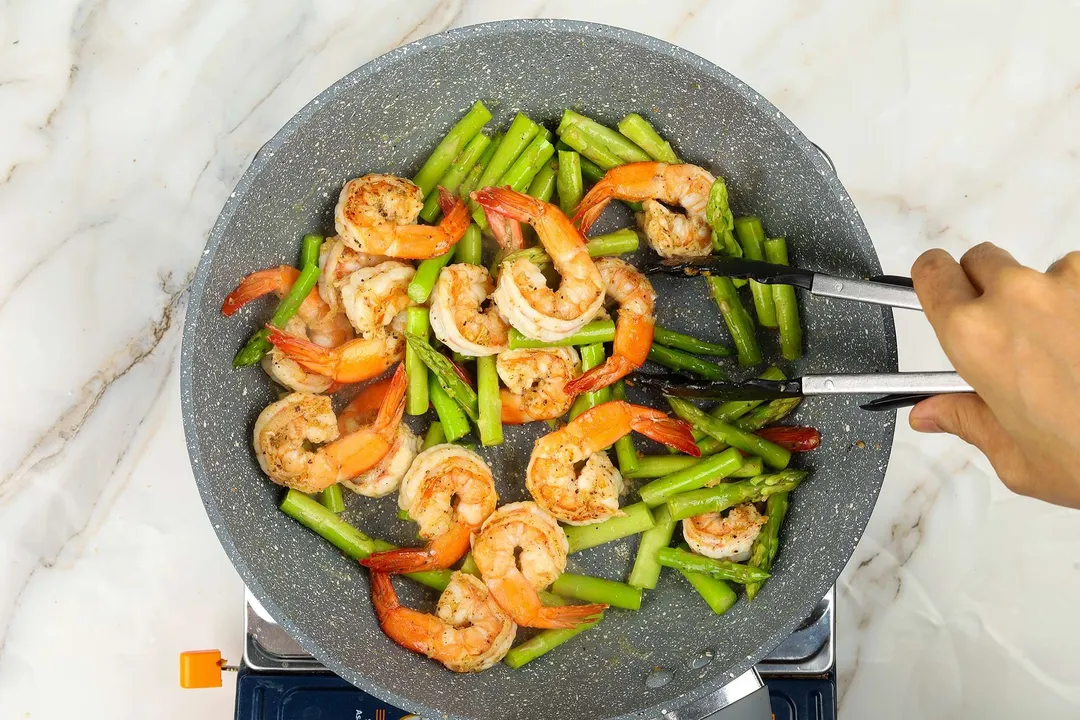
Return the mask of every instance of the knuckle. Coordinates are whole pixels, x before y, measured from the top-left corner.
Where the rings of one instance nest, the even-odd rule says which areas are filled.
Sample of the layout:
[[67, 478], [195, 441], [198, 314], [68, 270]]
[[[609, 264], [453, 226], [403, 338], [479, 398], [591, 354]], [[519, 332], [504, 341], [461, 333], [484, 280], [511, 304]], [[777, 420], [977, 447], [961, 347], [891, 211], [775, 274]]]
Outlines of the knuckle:
[[1018, 266], [1003, 269], [1000, 274], [997, 285], [994, 289], [996, 293], [1004, 296], [1008, 301], [1030, 307], [1041, 308], [1051, 307], [1055, 301], [1054, 283], [1046, 274], [1027, 267]]
[[934, 275], [937, 271], [950, 265], [954, 262], [952, 257], [944, 250], [935, 248], [925, 252], [918, 257], [912, 267], [912, 273], [913, 279], [924, 279]]
[[1080, 251], [1071, 251], [1053, 263], [1047, 272], [1062, 272], [1070, 274], [1076, 277], [1080, 277]]

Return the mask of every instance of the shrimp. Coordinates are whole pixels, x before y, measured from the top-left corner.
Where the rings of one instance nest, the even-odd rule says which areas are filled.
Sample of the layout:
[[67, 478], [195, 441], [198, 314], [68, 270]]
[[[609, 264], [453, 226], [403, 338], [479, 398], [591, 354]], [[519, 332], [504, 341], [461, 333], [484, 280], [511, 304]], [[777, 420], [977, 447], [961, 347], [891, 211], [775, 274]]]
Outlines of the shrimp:
[[566, 338], [591, 321], [603, 302], [604, 281], [587, 251], [584, 238], [556, 206], [505, 188], [490, 187], [473, 193], [471, 197], [483, 207], [493, 223], [504, 217], [531, 224], [562, 279], [557, 290], [549, 289], [545, 276], [535, 264], [522, 257], [504, 264], [500, 270], [497, 287], [493, 297], [500, 314], [515, 328], [528, 337], [548, 342]]
[[363, 253], [353, 249], [338, 237], [328, 239], [321, 247], [320, 258], [319, 294], [331, 309], [342, 310], [339, 286], [352, 273], [357, 270], [378, 265], [390, 259], [386, 256]]
[[610, 256], [598, 260], [596, 264], [606, 283], [606, 296], [618, 304], [618, 312], [613, 355], [603, 363], [567, 385], [566, 392], [573, 395], [598, 390], [615, 382], [641, 366], [647, 360], [652, 343], [655, 322], [654, 309], [656, 294], [651, 284], [643, 274], [625, 261]]
[[420, 188], [408, 180], [390, 175], [371, 174], [349, 180], [342, 189], [335, 212], [335, 227], [339, 237], [352, 248], [362, 252], [408, 259], [424, 259], [445, 253], [461, 238], [470, 223], [470, 217], [464, 202], [440, 187], [439, 198], [444, 217], [437, 227], [414, 224], [425, 200]]
[[[309, 371], [275, 347], [270, 349], [262, 358], [261, 365], [263, 369], [275, 382], [292, 391], [319, 394], [325, 393], [333, 389], [335, 385], [333, 379], [320, 374]], [[306, 337], [306, 327], [301, 320], [294, 316], [285, 325], [285, 332], [302, 337]]]
[[684, 538], [693, 551], [707, 557], [742, 562], [750, 558], [753, 543], [767, 519], [757, 509], [753, 503], [745, 503], [731, 508], [724, 513], [712, 512], [684, 519], [682, 529]]
[[389, 325], [397, 315], [413, 304], [406, 291], [415, 273], [415, 267], [392, 259], [377, 265], [356, 270], [340, 285], [341, 300], [348, 318], [359, 335], [367, 337]]
[[[299, 306], [295, 317], [302, 321], [308, 338], [313, 342], [324, 347], [337, 347], [352, 338], [353, 332], [346, 318], [324, 302], [317, 290], [313, 289]], [[225, 299], [222, 306], [222, 314], [227, 317], [231, 316], [247, 303], [271, 293], [281, 298], [289, 293], [301, 273], [295, 268], [283, 265], [254, 272], [245, 277], [236, 288]]]
[[440, 663], [450, 670], [462, 673], [483, 671], [498, 663], [510, 649], [518, 628], [511, 618], [495, 601], [482, 580], [466, 573], [455, 572], [439, 599], [434, 616], [401, 606], [388, 574], [372, 572], [371, 581], [373, 605], [383, 631], [395, 642], [409, 650], [426, 656]]
[[566, 384], [580, 374], [580, 361], [577, 351], [572, 347], [555, 347], [551, 348], [507, 350], [499, 353], [496, 360], [497, 373], [505, 386], [501, 389], [502, 411], [502, 423], [507, 424], [518, 424], [561, 417], [570, 409], [575, 396], [565, 391]]
[[[359, 495], [370, 497], [383, 497], [398, 490], [401, 481], [420, 449], [421, 439], [414, 434], [405, 423], [400, 423], [392, 443], [386, 455], [375, 466], [351, 479], [341, 481], [342, 485]], [[371, 384], [363, 389], [337, 416], [339, 434], [345, 436], [371, 425], [377, 416], [377, 411], [392, 383], [392, 377]]]
[[472, 544], [473, 557], [483, 579], [495, 600], [519, 626], [550, 628], [570, 628], [597, 617], [607, 606], [602, 604], [550, 607], [543, 606], [537, 593], [552, 583], [565, 570], [568, 547], [567, 536], [552, 517], [533, 502], [519, 502], [505, 505], [497, 510], [486, 520]]
[[378, 572], [403, 573], [449, 567], [468, 552], [472, 535], [495, 510], [498, 499], [490, 469], [478, 454], [453, 444], [440, 444], [432, 447], [418, 455], [405, 475], [399, 495], [399, 504], [419, 526], [419, 535], [429, 543], [423, 548], [402, 548], [374, 553], [360, 563]]
[[[657, 162], [637, 162], [613, 168], [585, 195], [574, 216], [574, 222], [580, 221], [581, 231], [586, 233], [612, 199], [643, 202], [643, 212], [638, 219], [652, 247], [661, 257], [688, 260], [704, 258], [712, 252], [711, 229], [706, 217], [707, 200], [715, 177], [703, 168], [688, 164], [671, 165]], [[682, 206], [686, 215], [671, 211], [665, 204]]]
[[[584, 412], [565, 426], [538, 439], [533, 448], [526, 474], [526, 486], [538, 505], [559, 520], [574, 525], [584, 525], [598, 522], [606, 518], [621, 515], [618, 498], [623, 489], [622, 477], [602, 451], [632, 430], [691, 455], [700, 456], [689, 424], [682, 420], [671, 418], [661, 411], [621, 401], [609, 401]], [[574, 468], [584, 461], [580, 474]]]
[[[404, 396], [407, 379], [403, 363], [396, 372], [373, 425], [341, 437], [329, 396], [293, 393], [265, 408], [255, 422], [253, 437], [255, 453], [260, 466], [273, 482], [307, 493], [320, 491], [342, 480], [354, 477], [374, 466], [385, 456], [392, 443], [404, 411]], [[313, 445], [322, 445], [316, 450], [309, 449]]]
[[509, 327], [493, 306], [485, 307], [495, 285], [488, 270], [480, 266], [460, 263], [445, 267], [440, 273], [431, 296], [430, 322], [436, 337], [453, 351], [472, 356], [487, 356], [501, 352], [507, 348]]
[[356, 338], [334, 348], [325, 348], [299, 337], [286, 333], [269, 326], [268, 340], [288, 357], [310, 371], [327, 376], [340, 383], [356, 383], [376, 377], [404, 357], [404, 336], [395, 328], [386, 328], [370, 333], [369, 337]]

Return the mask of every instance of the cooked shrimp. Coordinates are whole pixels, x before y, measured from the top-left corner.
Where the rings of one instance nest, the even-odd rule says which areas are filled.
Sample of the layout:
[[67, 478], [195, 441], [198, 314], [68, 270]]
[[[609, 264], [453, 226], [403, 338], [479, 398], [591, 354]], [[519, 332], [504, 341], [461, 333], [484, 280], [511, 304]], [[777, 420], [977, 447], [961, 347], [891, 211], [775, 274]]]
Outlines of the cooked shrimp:
[[518, 424], [560, 417], [570, 409], [575, 397], [565, 391], [566, 383], [580, 375], [580, 361], [577, 351], [572, 347], [555, 347], [551, 348], [507, 350], [499, 353], [496, 360], [497, 371], [505, 387], [501, 388], [502, 412], [502, 423], [507, 424]]
[[[414, 434], [405, 423], [400, 423], [396, 434], [386, 455], [373, 467], [351, 479], [341, 481], [342, 485], [360, 495], [371, 497], [382, 497], [398, 490], [401, 481], [420, 449], [421, 439]], [[377, 412], [392, 384], [392, 377], [373, 383], [360, 392], [338, 415], [338, 427], [340, 435], [345, 436], [371, 425], [377, 417]]]
[[498, 499], [490, 469], [479, 454], [453, 444], [441, 444], [430, 448], [417, 456], [406, 474], [401, 486], [399, 504], [419, 526], [419, 535], [430, 542], [423, 548], [402, 548], [376, 553], [360, 562], [377, 572], [405, 573], [448, 567], [468, 553], [471, 536], [495, 510]]
[[603, 363], [567, 385], [566, 392], [575, 395], [604, 388], [640, 367], [647, 359], [652, 344], [655, 321], [654, 308], [656, 294], [649, 280], [639, 271], [624, 261], [610, 256], [598, 260], [596, 264], [606, 282], [606, 296], [618, 305], [618, 312], [613, 354]]
[[414, 224], [424, 202], [422, 192], [412, 181], [390, 175], [370, 174], [348, 181], [342, 189], [335, 213], [335, 227], [339, 237], [352, 248], [362, 252], [409, 259], [423, 259], [444, 253], [459, 240], [469, 225], [470, 217], [464, 202], [439, 187], [440, 203], [445, 216], [438, 226], [427, 226]]
[[[264, 371], [277, 383], [293, 391], [315, 394], [326, 393], [335, 386], [333, 379], [320, 374], [309, 371], [275, 347], [270, 349], [262, 358], [261, 365]], [[307, 329], [302, 320], [294, 316], [286, 323], [285, 332], [305, 338]]]
[[565, 534], [553, 518], [533, 502], [519, 502], [505, 505], [497, 510], [485, 521], [479, 533], [473, 540], [473, 557], [484, 581], [499, 605], [521, 626], [549, 628], [570, 628], [594, 618], [608, 606], [601, 604], [552, 607], [543, 606], [537, 593], [552, 583], [565, 569], [568, 545]]
[[392, 259], [377, 265], [353, 271], [340, 286], [341, 300], [349, 320], [358, 334], [367, 337], [389, 325], [397, 315], [413, 304], [407, 293], [408, 287], [415, 273], [415, 267]]
[[495, 601], [482, 580], [466, 573], [455, 572], [439, 599], [434, 616], [401, 606], [388, 574], [372, 572], [371, 579], [373, 605], [383, 631], [395, 642], [407, 649], [435, 660], [454, 672], [477, 672], [490, 668], [504, 657], [512, 645], [517, 627], [511, 618]]
[[745, 503], [731, 508], [724, 513], [712, 512], [684, 519], [682, 525], [684, 539], [694, 552], [712, 558], [742, 562], [750, 558], [752, 546], [767, 518], [760, 513], [753, 503]]
[[[661, 411], [621, 401], [609, 401], [586, 411], [565, 426], [538, 439], [534, 445], [526, 475], [526, 486], [537, 504], [558, 519], [572, 525], [591, 524], [613, 516], [621, 515], [618, 498], [623, 489], [622, 477], [602, 451], [632, 430], [686, 453], [699, 456], [689, 424], [682, 420], [671, 418]], [[574, 468], [583, 461], [584, 465], [579, 474]]]
[[[582, 232], [587, 232], [612, 199], [643, 202], [643, 210], [639, 221], [652, 247], [661, 257], [683, 259], [700, 259], [712, 253], [711, 229], [706, 218], [706, 207], [714, 176], [703, 168], [688, 164], [671, 165], [657, 162], [637, 162], [613, 168], [586, 194], [576, 211], [574, 221], [580, 221]], [[680, 205], [685, 210], [684, 214], [674, 212], [664, 205]]]
[[267, 339], [287, 356], [309, 370], [327, 376], [340, 383], [356, 383], [376, 377], [404, 357], [404, 336], [393, 327], [370, 333], [369, 337], [357, 338], [334, 348], [324, 348], [304, 339], [270, 327]]
[[[313, 289], [301, 304], [295, 316], [303, 323], [305, 334], [312, 342], [324, 347], [337, 347], [353, 337], [352, 329], [343, 314], [333, 311], [323, 300], [317, 290]], [[222, 314], [228, 317], [232, 315], [248, 302], [271, 293], [281, 298], [289, 293], [301, 272], [295, 268], [283, 265], [254, 272], [244, 278], [237, 287], [225, 299], [222, 306]]]
[[509, 327], [493, 305], [486, 306], [495, 286], [488, 269], [480, 266], [460, 263], [445, 267], [440, 273], [431, 296], [430, 324], [437, 338], [453, 351], [472, 356], [487, 356], [501, 352], [507, 348]]
[[494, 299], [501, 315], [515, 328], [528, 337], [549, 342], [569, 337], [591, 320], [603, 302], [604, 281], [586, 249], [584, 238], [556, 206], [505, 188], [490, 187], [473, 193], [473, 197], [495, 221], [501, 216], [531, 224], [562, 279], [557, 290], [549, 289], [545, 276], [535, 264], [522, 257], [504, 264], [500, 270]]
[[339, 287], [353, 271], [377, 265], [390, 259], [386, 256], [363, 253], [353, 249], [338, 237], [325, 240], [320, 249], [320, 259], [319, 294], [331, 309], [342, 310]]
[[[392, 443], [403, 413], [406, 373], [402, 364], [397, 370], [374, 423], [370, 426], [341, 437], [336, 419], [328, 396], [293, 393], [265, 408], [255, 422], [253, 438], [256, 457], [262, 469], [275, 483], [308, 493], [320, 491], [341, 480], [351, 478], [371, 468], [385, 456]], [[312, 445], [322, 445], [316, 450], [310, 449]]]

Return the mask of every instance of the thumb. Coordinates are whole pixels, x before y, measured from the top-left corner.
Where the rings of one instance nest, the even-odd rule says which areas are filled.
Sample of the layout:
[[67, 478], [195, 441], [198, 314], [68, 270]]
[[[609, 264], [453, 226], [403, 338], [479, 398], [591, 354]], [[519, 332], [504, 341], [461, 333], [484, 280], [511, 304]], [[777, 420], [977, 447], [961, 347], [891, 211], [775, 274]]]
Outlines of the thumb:
[[975, 446], [990, 456], [1012, 445], [1012, 441], [983, 400], [974, 394], [945, 394], [931, 397], [919, 403], [910, 411], [909, 424], [916, 432], [931, 433], [943, 432], [954, 435]]

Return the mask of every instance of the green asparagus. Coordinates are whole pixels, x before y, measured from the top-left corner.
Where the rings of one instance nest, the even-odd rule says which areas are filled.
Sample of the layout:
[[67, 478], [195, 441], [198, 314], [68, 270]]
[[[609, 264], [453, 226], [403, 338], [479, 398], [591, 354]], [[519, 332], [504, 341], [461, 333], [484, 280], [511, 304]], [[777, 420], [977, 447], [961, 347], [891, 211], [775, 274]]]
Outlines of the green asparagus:
[[730, 581], [745, 584], [753, 582], [761, 582], [769, 578], [769, 573], [758, 568], [725, 560], [718, 560], [698, 555], [679, 548], [661, 548], [657, 554], [660, 565], [688, 572], [705, 574], [717, 579]]
[[641, 537], [634, 565], [628, 578], [628, 584], [636, 588], [651, 589], [655, 588], [661, 569], [657, 556], [659, 549], [669, 546], [675, 527], [675, 523], [664, 505], [653, 511], [654, 526], [644, 531]]
[[691, 491], [670, 497], [667, 501], [667, 507], [673, 519], [678, 520], [710, 512], [719, 512], [746, 502], [765, 500], [771, 495], [781, 492], [788, 492], [794, 489], [801, 483], [807, 472], [802, 470], [785, 470], [778, 473], [759, 476], [745, 480], [720, 484], [715, 487]]
[[453, 161], [472, 138], [479, 133], [482, 128], [492, 117], [482, 102], [476, 101], [468, 112], [449, 131], [414, 177], [413, 182], [421, 189], [422, 195], [426, 197], [434, 188], [439, 179], [446, 173]]
[[630, 140], [647, 153], [653, 160], [671, 164], [676, 164], [681, 162], [668, 141], [664, 140], [650, 123], [637, 113], [631, 113], [620, 120], [617, 126], [619, 132]]
[[[654, 507], [662, 504], [675, 495], [702, 487], [709, 483], [716, 482], [739, 469], [744, 462], [738, 449], [732, 448], [721, 453], [700, 460], [688, 466], [652, 481], [639, 489], [639, 495], [647, 506]], [[681, 459], [676, 456], [670, 459]]]
[[[803, 352], [803, 335], [799, 317], [795, 289], [789, 285], [772, 285], [772, 290], [779, 326], [781, 350], [785, 359], [792, 360], [800, 358]], [[786, 242], [783, 238], [765, 240], [765, 257], [768, 262], [785, 265], [789, 264]]]
[[[734, 230], [746, 258], [759, 261], [764, 260], [764, 249], [765, 233], [759, 218], [752, 217], [742, 217], [735, 221]], [[749, 283], [759, 324], [767, 328], [777, 328], [777, 317], [776, 308], [773, 298], [773, 288], [750, 279]]]
[[655, 524], [649, 508], [643, 503], [636, 503], [622, 508], [624, 515], [613, 517], [596, 524], [577, 526], [568, 526], [564, 528], [569, 544], [569, 552], [574, 553], [645, 531]]
[[769, 467], [776, 469], [786, 468], [790, 460], [791, 452], [778, 445], [707, 414], [685, 399], [673, 397], [667, 397], [668, 403], [677, 415], [721, 442], [762, 458]]
[[[770, 496], [767, 500], [766, 509], [767, 521], [754, 541], [751, 551], [751, 557], [747, 564], [770, 572], [778, 550], [780, 529], [789, 507], [789, 493], [781, 492]], [[753, 600], [761, 587], [761, 583], [751, 583], [746, 586], [746, 592], [749, 600]]]
[[713, 297], [718, 306], [736, 347], [740, 364], [745, 367], [751, 367], [762, 362], [762, 355], [756, 339], [753, 321], [745, 309], [730, 278], [715, 276], [711, 276], [706, 278]]

